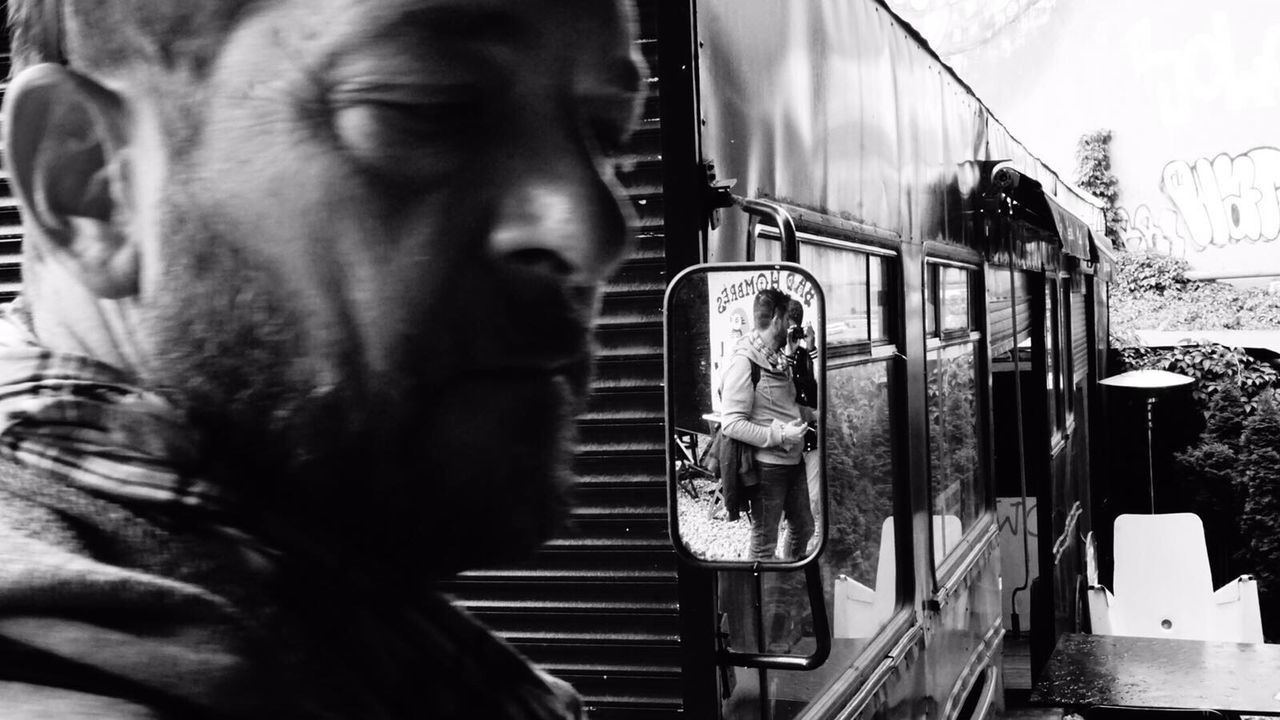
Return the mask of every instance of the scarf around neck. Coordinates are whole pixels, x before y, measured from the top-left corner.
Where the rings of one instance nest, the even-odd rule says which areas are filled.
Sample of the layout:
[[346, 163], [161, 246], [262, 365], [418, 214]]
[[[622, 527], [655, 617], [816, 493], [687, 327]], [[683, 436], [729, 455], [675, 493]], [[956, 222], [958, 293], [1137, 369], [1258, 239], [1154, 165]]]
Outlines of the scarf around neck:
[[793, 359], [779, 350], [768, 347], [757, 330], [746, 336], [747, 344], [757, 352], [769, 369], [776, 373], [785, 374], [789, 372]]
[[25, 466], [53, 473], [68, 483], [108, 499], [164, 505], [219, 506], [225, 499], [223, 492], [191, 473], [199, 458], [197, 438], [180, 411], [158, 394], [142, 389], [128, 373], [88, 357], [55, 352], [42, 346], [34, 334], [29, 312], [20, 298], [0, 311], [0, 454]]

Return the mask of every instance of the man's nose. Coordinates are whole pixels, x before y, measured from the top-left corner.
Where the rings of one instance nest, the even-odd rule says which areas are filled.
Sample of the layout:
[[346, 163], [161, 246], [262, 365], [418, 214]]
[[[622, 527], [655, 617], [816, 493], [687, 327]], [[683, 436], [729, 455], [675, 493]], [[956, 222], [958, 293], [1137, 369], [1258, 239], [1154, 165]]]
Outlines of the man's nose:
[[497, 200], [488, 240], [490, 252], [501, 261], [552, 273], [573, 284], [589, 284], [601, 281], [613, 270], [625, 249], [627, 233], [626, 213], [620, 205], [611, 182], [605, 179], [596, 161], [585, 148], [565, 152], [562, 146], [559, 151], [525, 157], [513, 174], [503, 179], [503, 188]]

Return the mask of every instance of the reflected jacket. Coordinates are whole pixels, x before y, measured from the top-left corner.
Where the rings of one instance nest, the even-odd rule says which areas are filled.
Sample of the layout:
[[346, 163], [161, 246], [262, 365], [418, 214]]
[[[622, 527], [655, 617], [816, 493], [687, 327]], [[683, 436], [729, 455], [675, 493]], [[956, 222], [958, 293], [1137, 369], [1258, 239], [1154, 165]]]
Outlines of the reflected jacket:
[[[740, 441], [731, 438], [721, 429], [714, 439], [710, 452], [712, 465], [711, 469], [719, 477], [721, 495], [730, 521], [737, 521], [743, 512], [749, 511], [749, 494], [759, 482], [759, 475], [755, 466], [754, 448]], [[752, 364], [750, 370], [753, 387], [759, 382], [760, 367]]]
[[[784, 443], [783, 426], [802, 417], [795, 399], [796, 391], [787, 367], [776, 369], [768, 357], [750, 342], [750, 335], [740, 339], [735, 346], [722, 378], [721, 390], [722, 406], [722, 431], [730, 437], [756, 447], [755, 456], [756, 461], [777, 465], [795, 465], [802, 462], [802, 443]], [[751, 366], [753, 362], [760, 367], [760, 380], [753, 386], [751, 379]]]

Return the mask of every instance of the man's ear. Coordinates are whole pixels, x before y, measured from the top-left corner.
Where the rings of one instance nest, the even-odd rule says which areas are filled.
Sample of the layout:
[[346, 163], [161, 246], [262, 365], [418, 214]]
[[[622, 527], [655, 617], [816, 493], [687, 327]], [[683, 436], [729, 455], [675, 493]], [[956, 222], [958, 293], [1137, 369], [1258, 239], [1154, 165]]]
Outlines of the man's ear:
[[137, 245], [127, 227], [133, 214], [125, 104], [116, 93], [60, 64], [41, 64], [24, 70], [12, 82], [7, 92], [4, 116], [4, 144], [9, 175], [28, 227], [37, 229], [40, 237], [29, 237], [51, 261], [66, 263], [92, 293], [105, 298], [119, 298], [137, 294], [139, 273]]

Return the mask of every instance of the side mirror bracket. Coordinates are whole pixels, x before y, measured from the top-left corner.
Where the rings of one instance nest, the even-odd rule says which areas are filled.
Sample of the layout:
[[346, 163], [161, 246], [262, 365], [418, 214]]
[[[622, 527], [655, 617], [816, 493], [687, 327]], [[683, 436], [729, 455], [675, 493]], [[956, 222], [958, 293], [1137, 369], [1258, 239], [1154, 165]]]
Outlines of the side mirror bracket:
[[[716, 655], [718, 662], [724, 665], [753, 668], [800, 671], [811, 670], [821, 666], [829, 657], [832, 647], [832, 633], [822, 590], [820, 568], [816, 562], [812, 562], [804, 568], [806, 584], [816, 644], [813, 652], [807, 655], [795, 655], [758, 652], [753, 653], [730, 650], [722, 637], [718, 642]], [[757, 637], [761, 635], [758, 628]], [[760, 588], [757, 581], [755, 587]]]
[[[827, 528], [825, 342], [825, 297], [821, 285], [808, 271], [792, 262], [703, 264], [684, 270], [669, 286], [664, 305], [668, 523], [673, 545], [682, 562], [703, 568], [753, 574], [757, 626], [762, 605], [761, 573], [803, 571], [814, 639], [808, 655], [763, 652], [763, 628], [756, 627], [756, 653], [730, 649], [727, 637], [720, 637], [716, 654], [721, 663], [740, 667], [803, 670], [819, 667], [831, 653], [832, 636], [818, 560], [824, 548]], [[795, 327], [773, 323], [756, 323], [754, 306], [761, 291], [775, 289], [787, 294], [785, 299], [767, 293]], [[773, 466], [792, 466], [798, 469], [763, 480], [756, 466], [763, 462]], [[762, 540], [752, 538], [764, 514], [779, 524]], [[786, 492], [760, 493], [763, 482], [793, 483]], [[744, 355], [751, 361], [751, 390], [747, 390]], [[771, 218], [785, 230], [792, 225], [786, 215]], [[759, 409], [765, 396], [776, 400]], [[755, 209], [760, 215], [771, 216], [763, 206]], [[723, 393], [727, 379], [736, 387]], [[732, 423], [734, 438], [724, 431]], [[762, 395], [758, 383], [769, 383]]]

